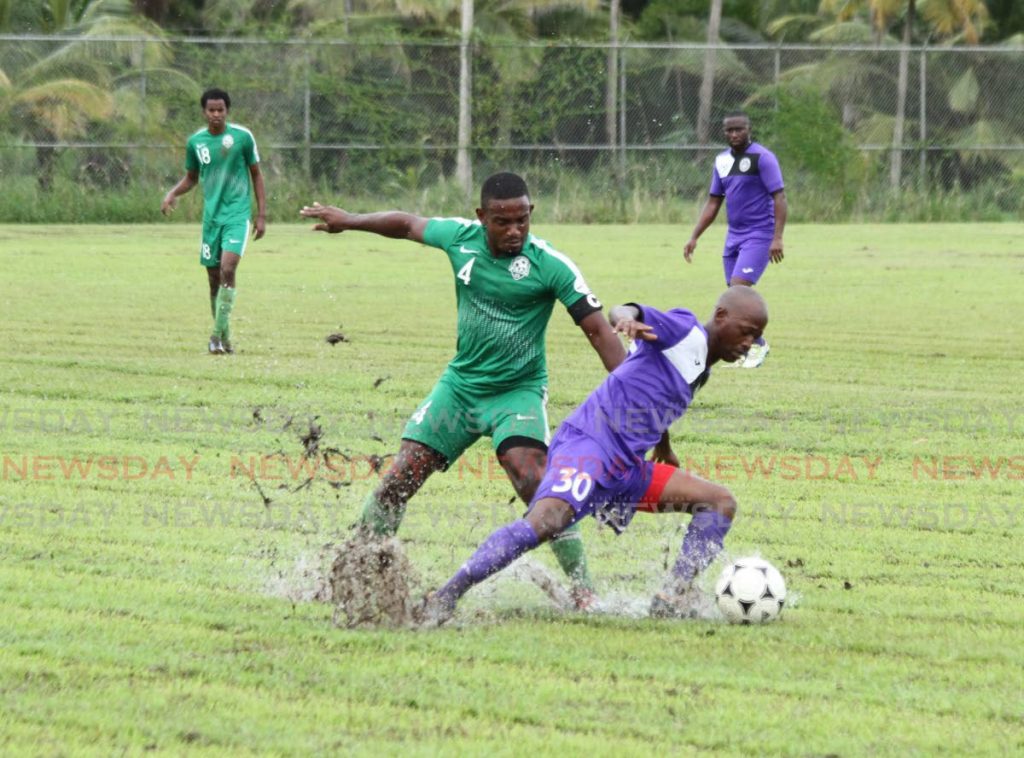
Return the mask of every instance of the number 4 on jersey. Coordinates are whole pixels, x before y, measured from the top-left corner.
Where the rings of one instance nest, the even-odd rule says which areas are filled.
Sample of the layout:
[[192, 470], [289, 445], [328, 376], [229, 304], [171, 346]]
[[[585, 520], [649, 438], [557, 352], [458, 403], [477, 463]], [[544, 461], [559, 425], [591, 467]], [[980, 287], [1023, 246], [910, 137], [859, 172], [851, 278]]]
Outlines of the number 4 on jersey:
[[466, 286], [470, 285], [471, 272], [476, 259], [472, 257], [460, 270], [457, 274], [457, 278], [463, 281]]

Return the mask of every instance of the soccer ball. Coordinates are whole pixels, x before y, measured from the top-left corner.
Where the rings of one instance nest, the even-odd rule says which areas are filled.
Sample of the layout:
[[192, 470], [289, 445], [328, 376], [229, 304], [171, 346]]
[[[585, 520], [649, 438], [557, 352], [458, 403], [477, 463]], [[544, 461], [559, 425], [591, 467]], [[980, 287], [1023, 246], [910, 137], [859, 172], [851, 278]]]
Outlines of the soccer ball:
[[737, 559], [724, 569], [715, 586], [716, 603], [729, 623], [756, 624], [769, 622], [778, 618], [782, 611], [786, 596], [785, 582], [778, 570], [767, 561], [756, 557]]

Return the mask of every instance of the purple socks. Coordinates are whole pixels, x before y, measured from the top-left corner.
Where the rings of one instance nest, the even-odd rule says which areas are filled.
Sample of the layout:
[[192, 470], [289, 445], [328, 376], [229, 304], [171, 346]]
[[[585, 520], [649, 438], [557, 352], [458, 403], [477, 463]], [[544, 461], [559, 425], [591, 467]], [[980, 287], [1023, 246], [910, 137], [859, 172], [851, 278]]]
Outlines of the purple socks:
[[468, 560], [464, 563], [456, 573], [437, 593], [443, 601], [453, 604], [470, 588], [510, 564], [524, 553], [536, 547], [540, 543], [533, 529], [525, 519], [520, 519], [493, 532]]
[[679, 556], [672, 569], [672, 575], [681, 583], [689, 583], [712, 562], [723, 547], [724, 538], [731, 526], [731, 520], [715, 510], [703, 510], [694, 514], [688, 527]]

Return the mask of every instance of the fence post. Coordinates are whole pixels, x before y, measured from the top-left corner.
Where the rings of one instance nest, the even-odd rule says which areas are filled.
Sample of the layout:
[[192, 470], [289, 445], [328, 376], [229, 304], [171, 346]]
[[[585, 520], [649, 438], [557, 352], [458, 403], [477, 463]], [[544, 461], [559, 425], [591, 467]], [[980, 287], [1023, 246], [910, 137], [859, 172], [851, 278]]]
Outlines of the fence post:
[[462, 0], [461, 9], [461, 30], [459, 50], [459, 105], [457, 129], [456, 179], [465, 197], [472, 197], [473, 170], [471, 158], [472, 126], [472, 90], [471, 79], [472, 73], [471, 46], [473, 30], [474, 8], [473, 0]]
[[618, 64], [620, 79], [619, 120], [619, 142], [620, 146], [619, 157], [618, 181], [620, 194], [624, 195], [626, 191], [626, 146], [627, 142], [626, 129], [627, 93], [626, 60], [626, 49], [619, 48], [620, 59]]
[[304, 46], [305, 64], [305, 78], [303, 116], [303, 166], [304, 174], [307, 180], [311, 180], [311, 89], [310, 85], [311, 67], [311, 59], [309, 42]]
[[[142, 132], [145, 133], [146, 125], [146, 118], [147, 82], [146, 61], [147, 45], [144, 38], [140, 38], [139, 43], [141, 47], [141, 53], [139, 57], [140, 79], [140, 95], [141, 101], [139, 115], [140, 120], [139, 127]], [[143, 149], [138, 151], [141, 156], [140, 162], [143, 175], [148, 176], [149, 160], [149, 154], [147, 150]]]
[[926, 62], [927, 46], [921, 48], [919, 71], [919, 88], [920, 92], [919, 103], [919, 137], [921, 145], [919, 155], [919, 188], [926, 191], [928, 182], [926, 173], [927, 167], [927, 121], [926, 96], [927, 92], [926, 75]]
[[606, 69], [604, 114], [605, 120], [605, 134], [607, 142], [607, 153], [609, 164], [620, 192], [622, 187], [622, 179], [619, 171], [620, 163], [619, 156], [618, 119], [618, 99], [622, 84], [619, 74], [619, 54], [617, 25], [615, 27], [616, 17], [613, 8], [612, 19], [612, 24], [606, 56]]
[[145, 102], [147, 95], [147, 84], [146, 55], [147, 47], [145, 39], [140, 38], [138, 41], [141, 47], [140, 62], [140, 93], [144, 111]]
[[773, 59], [773, 86], [774, 110], [778, 111], [779, 104], [778, 99], [778, 90], [781, 73], [781, 41], [776, 44]]

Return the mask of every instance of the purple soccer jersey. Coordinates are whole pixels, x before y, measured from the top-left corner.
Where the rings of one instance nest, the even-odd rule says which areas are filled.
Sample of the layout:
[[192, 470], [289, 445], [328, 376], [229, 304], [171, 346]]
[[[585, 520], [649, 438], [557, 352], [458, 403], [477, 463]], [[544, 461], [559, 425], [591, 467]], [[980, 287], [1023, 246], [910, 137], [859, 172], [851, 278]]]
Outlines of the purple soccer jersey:
[[651, 326], [658, 340], [633, 342], [628, 358], [561, 424], [551, 443], [545, 475], [530, 504], [552, 496], [572, 505], [576, 521], [591, 513], [618, 532], [628, 524], [653, 480], [655, 463], [643, 460], [647, 452], [659, 442], [664, 431], [686, 412], [696, 390], [707, 380], [707, 334], [691, 312], [679, 308], [664, 312], [651, 307], [633, 304], [640, 309], [643, 322]]
[[673, 309], [665, 313], [647, 305], [631, 304], [641, 310], [640, 319], [652, 328], [658, 339], [652, 342], [636, 341], [631, 344], [629, 357], [563, 422], [593, 438], [608, 455], [623, 461], [641, 460], [659, 441], [664, 431], [686, 411], [695, 392], [707, 379], [707, 334], [692, 312], [684, 309]]
[[736, 154], [730, 148], [716, 156], [709, 193], [710, 195], [725, 198], [728, 223], [727, 248], [750, 238], [772, 238], [775, 227], [773, 194], [785, 188], [780, 167], [775, 155], [758, 143], [751, 143], [742, 153]]

